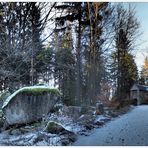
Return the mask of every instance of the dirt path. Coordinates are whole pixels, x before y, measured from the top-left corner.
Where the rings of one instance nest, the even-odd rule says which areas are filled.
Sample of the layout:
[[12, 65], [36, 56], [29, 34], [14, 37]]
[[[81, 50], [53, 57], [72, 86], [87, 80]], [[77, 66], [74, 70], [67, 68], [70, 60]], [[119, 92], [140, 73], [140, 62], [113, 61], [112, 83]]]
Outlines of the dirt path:
[[108, 146], [113, 145], [113, 146], [117, 145], [122, 146], [126, 145], [130, 146], [143, 145], [148, 145], [148, 106], [144, 105], [140, 106], [138, 106], [133, 109], [126, 114], [119, 116], [121, 117], [116, 118], [102, 127], [102, 128], [95, 129], [91, 131], [90, 136], [79, 136], [77, 141], [72, 145], [76, 146], [96, 146], [103, 145]]

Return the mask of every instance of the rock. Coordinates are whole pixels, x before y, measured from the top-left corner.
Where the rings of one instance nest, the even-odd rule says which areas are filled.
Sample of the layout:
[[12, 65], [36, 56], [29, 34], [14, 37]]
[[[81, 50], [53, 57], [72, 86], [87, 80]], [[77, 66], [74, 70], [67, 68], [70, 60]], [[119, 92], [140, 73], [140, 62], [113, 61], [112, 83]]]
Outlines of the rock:
[[80, 135], [86, 136], [90, 135], [86, 132], [81, 132]]
[[94, 114], [99, 115], [100, 115], [104, 113], [104, 108], [102, 103], [96, 103], [96, 113]]
[[94, 119], [94, 116], [85, 114], [83, 115], [81, 115], [77, 121], [78, 122], [81, 124], [90, 123], [92, 123]]
[[0, 118], [0, 131], [3, 129], [5, 122], [4, 118]]
[[0, 128], [2, 128], [4, 124], [3, 120], [4, 119], [0, 118]]
[[33, 128], [24, 128], [22, 126], [19, 130], [22, 132], [20, 133], [24, 133], [22, 134], [30, 132], [32, 129]]
[[10, 131], [10, 134], [13, 135], [21, 135], [23, 133], [18, 129], [14, 129]]
[[105, 123], [101, 121], [97, 121], [93, 124], [100, 126], [101, 126]]
[[2, 118], [4, 114], [3, 113], [1, 109], [0, 111], [0, 118]]
[[45, 128], [44, 132], [47, 132], [51, 134], [58, 134], [59, 136], [60, 138], [61, 136], [60, 143], [64, 146], [65, 146], [69, 144], [70, 143], [74, 142], [76, 139], [76, 135], [72, 132], [67, 130], [61, 125], [53, 121], [49, 121], [47, 124], [46, 128]]
[[3, 112], [9, 125], [24, 124], [29, 123], [40, 120], [48, 114], [58, 100], [58, 99], [60, 96], [60, 92], [56, 89], [51, 89], [50, 87], [38, 86], [34, 86], [30, 87], [24, 87], [18, 90], [8, 97], [5, 101], [2, 107]]
[[111, 118], [109, 116], [100, 115], [96, 116], [96, 119], [94, 120], [94, 124], [96, 125], [100, 125], [98, 126], [102, 125], [107, 122], [111, 120]]
[[81, 107], [77, 106], [64, 106], [61, 110], [61, 112], [65, 115], [73, 118], [74, 119], [78, 119], [80, 117], [81, 113]]
[[66, 146], [69, 145], [69, 140], [66, 138], [64, 138], [61, 140], [62, 146]]
[[85, 125], [83, 126], [87, 129], [85, 130], [90, 130], [95, 127], [93, 125], [94, 120], [94, 116], [85, 114], [85, 115], [80, 116], [80, 117], [77, 122], [82, 125]]
[[101, 121], [106, 122], [110, 121], [112, 119], [108, 118], [104, 118], [106, 119], [102, 119]]
[[55, 134], [59, 134], [61, 132], [65, 131], [66, 129], [61, 125], [53, 121], [49, 121], [47, 124], [47, 126], [46, 126], [44, 131], [45, 131], [49, 133]]
[[70, 136], [74, 134], [74, 133], [65, 129], [66, 130], [64, 130], [58, 134], [62, 135], [69, 135]]
[[2, 131], [4, 127], [5, 122], [5, 118], [3, 117], [4, 115], [1, 109], [0, 111], [0, 131]]
[[91, 124], [86, 124], [84, 125], [86, 129], [86, 130], [90, 130], [94, 128], [95, 127]]
[[113, 111], [110, 111], [110, 113], [108, 115], [112, 117], [113, 117], [113, 118], [118, 116], [118, 113]]
[[77, 122], [82, 125], [87, 129], [85, 130], [90, 130], [95, 127], [93, 126], [95, 125], [93, 125], [95, 117], [93, 115], [89, 115], [86, 114], [82, 115], [81, 115], [79, 119], [78, 118]]
[[82, 106], [81, 109], [81, 114], [93, 115], [94, 111], [95, 111], [95, 107], [89, 106]]
[[[35, 139], [34, 137], [33, 142], [34, 144], [39, 142], [45, 141], [49, 143], [50, 141], [50, 136], [46, 135], [48, 134], [43, 133], [39, 133], [41, 132], [37, 133]], [[41, 144], [42, 143], [40, 143], [40, 144]]]
[[75, 142], [76, 140], [76, 135], [74, 133], [70, 132], [69, 134], [63, 136], [65, 137], [61, 139], [62, 146], [65, 146], [70, 144], [71, 143]]
[[85, 114], [89, 115], [93, 115], [95, 110], [95, 107], [89, 106], [81, 106], [83, 107], [79, 106], [63, 106], [62, 110], [61, 108], [60, 111], [61, 115], [64, 115], [69, 117], [73, 119], [74, 120], [78, 120], [81, 115]]
[[77, 140], [75, 139], [77, 139], [75, 134], [73, 134], [70, 136], [69, 137], [70, 142], [73, 142]]

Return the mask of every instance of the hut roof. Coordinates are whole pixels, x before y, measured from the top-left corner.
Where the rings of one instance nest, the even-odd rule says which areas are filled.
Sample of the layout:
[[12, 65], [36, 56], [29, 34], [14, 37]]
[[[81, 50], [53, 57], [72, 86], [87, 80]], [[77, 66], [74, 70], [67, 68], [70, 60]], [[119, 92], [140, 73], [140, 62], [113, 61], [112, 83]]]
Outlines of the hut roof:
[[148, 91], [148, 86], [144, 85], [136, 84], [135, 83], [131, 89], [132, 90], [137, 90]]

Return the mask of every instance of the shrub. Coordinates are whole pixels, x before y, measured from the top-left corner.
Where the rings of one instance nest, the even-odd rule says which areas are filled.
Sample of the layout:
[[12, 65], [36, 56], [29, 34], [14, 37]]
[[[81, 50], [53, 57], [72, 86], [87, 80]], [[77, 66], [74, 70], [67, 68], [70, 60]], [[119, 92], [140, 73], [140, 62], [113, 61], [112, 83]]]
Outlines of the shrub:
[[49, 121], [47, 124], [46, 128], [45, 129], [46, 132], [54, 134], [59, 134], [57, 133], [61, 132], [65, 130], [62, 126], [57, 123], [53, 121]]

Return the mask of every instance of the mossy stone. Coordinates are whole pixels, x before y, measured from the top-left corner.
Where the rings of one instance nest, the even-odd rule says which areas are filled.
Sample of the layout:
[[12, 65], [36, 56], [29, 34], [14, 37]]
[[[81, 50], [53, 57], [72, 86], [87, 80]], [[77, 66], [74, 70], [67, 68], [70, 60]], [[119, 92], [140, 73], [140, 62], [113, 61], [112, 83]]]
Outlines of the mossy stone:
[[45, 129], [46, 132], [54, 134], [58, 134], [63, 131], [65, 130], [62, 126], [57, 123], [53, 121], [49, 121], [47, 124], [46, 128]]
[[49, 93], [54, 94], [58, 96], [60, 96], [61, 95], [59, 91], [57, 89], [45, 88], [31, 88], [33, 89], [24, 88], [24, 89], [19, 92], [19, 93], [26, 94], [35, 95], [33, 96], [41, 95], [45, 93]]

